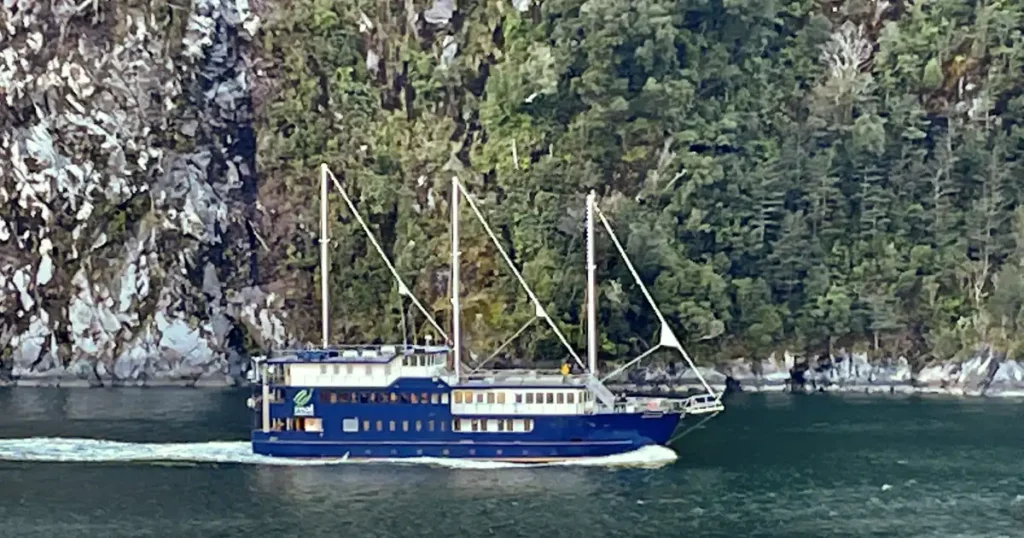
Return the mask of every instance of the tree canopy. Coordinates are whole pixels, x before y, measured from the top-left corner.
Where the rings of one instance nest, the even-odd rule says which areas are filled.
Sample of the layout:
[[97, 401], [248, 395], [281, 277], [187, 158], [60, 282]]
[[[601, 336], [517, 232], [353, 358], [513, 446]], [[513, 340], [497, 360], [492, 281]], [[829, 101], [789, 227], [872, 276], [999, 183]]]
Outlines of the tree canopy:
[[[260, 277], [284, 291], [309, 340], [317, 340], [317, 166], [326, 161], [344, 183], [412, 289], [441, 320], [448, 320], [448, 183], [453, 173], [462, 178], [526, 278], [579, 349], [584, 341], [583, 199], [591, 188], [683, 344], [705, 360], [766, 355], [784, 349], [824, 354], [843, 346], [922, 359], [955, 357], [984, 342], [1013, 353], [1024, 335], [1024, 182], [1020, 181], [1024, 106], [1023, 4], [985, 0], [596, 0], [488, 1], [292, 0], [267, 22], [258, 52], [269, 86], [258, 104], [260, 199], [270, 215], [261, 227], [273, 253]], [[402, 310], [412, 313], [339, 198], [332, 200], [332, 328], [339, 341], [401, 340]], [[463, 320], [469, 348], [486, 356], [535, 313], [469, 211], [463, 213]], [[652, 344], [657, 322], [606, 236], [598, 233], [602, 357], [616, 358]], [[507, 350], [525, 358], [561, 353], [550, 330], [530, 329]], [[430, 331], [423, 318], [409, 314], [406, 322], [419, 339]]]

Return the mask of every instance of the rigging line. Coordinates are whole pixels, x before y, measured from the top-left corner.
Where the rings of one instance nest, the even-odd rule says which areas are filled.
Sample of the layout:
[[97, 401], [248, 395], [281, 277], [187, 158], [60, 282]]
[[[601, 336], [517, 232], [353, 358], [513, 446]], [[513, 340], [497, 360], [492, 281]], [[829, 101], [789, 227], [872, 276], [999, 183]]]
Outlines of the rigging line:
[[327, 172], [352, 214], [366, 234], [368, 239], [371, 243], [385, 264], [392, 275], [399, 285], [399, 290], [400, 294], [408, 296], [420, 312], [425, 316], [427, 320], [438, 332], [446, 341], [450, 341], [449, 337], [436, 321], [426, 310], [404, 282], [399, 275], [397, 271], [390, 261], [362, 218], [335, 175], [329, 169], [326, 164], [321, 164], [322, 168]]
[[620, 373], [629, 367], [661, 348], [663, 344], [658, 344], [612, 372], [600, 379], [601, 384], [607, 381]]
[[468, 202], [472, 210], [505, 261], [536, 307], [538, 315], [545, 319], [563, 345], [576, 362], [583, 370], [588, 369], [549, 315], [533, 292], [526, 283], [522, 276], [511, 260], [487, 222], [483, 217], [474, 200], [459, 180], [458, 183], [459, 189]]
[[670, 333], [675, 344], [674, 346], [681, 354], [688, 364], [694, 371], [709, 395], [714, 396], [718, 396], [697, 369], [689, 355], [675, 336], [660, 310], [657, 306], [645, 285], [644, 285], [630, 259], [626, 254], [612, 227], [602, 211], [595, 205], [594, 209], [601, 221], [604, 227], [608, 232], [615, 246], [635, 281], [638, 285], [649, 304], [655, 313], [661, 324], [661, 331]]
[[538, 317], [533, 317], [527, 322], [510, 338], [493, 352], [490, 356], [475, 367], [468, 374], [473, 374], [493, 359], [508, 345], [524, 332]]
[[666, 444], [666, 446], [671, 446], [675, 442], [679, 440], [688, 435], [707, 422], [719, 414], [721, 412], [716, 412], [706, 417], [696, 424], [685, 430], [679, 434], [671, 438]]

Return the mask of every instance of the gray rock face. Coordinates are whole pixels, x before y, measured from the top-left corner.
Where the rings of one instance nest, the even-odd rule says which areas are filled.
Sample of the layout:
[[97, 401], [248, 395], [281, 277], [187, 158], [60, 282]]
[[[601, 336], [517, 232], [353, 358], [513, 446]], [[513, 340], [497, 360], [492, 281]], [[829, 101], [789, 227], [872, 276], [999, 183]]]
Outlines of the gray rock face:
[[256, 207], [256, 183], [246, 50], [260, 23], [246, 0], [194, 0], [189, 18], [177, 32], [152, 15], [160, 5], [9, 0], [0, 4], [0, 160], [0, 283], [0, 371], [19, 384], [227, 384], [242, 371], [242, 354], [228, 342], [241, 330], [263, 345], [282, 345], [287, 340], [279, 300], [255, 287], [255, 244], [246, 228]]
[[[822, 391], [874, 393], [921, 393], [999, 397], [1024, 397], [1024, 364], [984, 347], [966, 361], [943, 361], [928, 365], [916, 373], [905, 357], [873, 359], [862, 353], [841, 353], [832, 358], [807, 361], [786, 352], [780, 359], [773, 355], [763, 360], [738, 359], [719, 364], [712, 368], [697, 367], [714, 390], [724, 391], [727, 387], [749, 392]], [[702, 389], [699, 381], [691, 370], [654, 365], [637, 369], [614, 380], [618, 388], [679, 393]]]

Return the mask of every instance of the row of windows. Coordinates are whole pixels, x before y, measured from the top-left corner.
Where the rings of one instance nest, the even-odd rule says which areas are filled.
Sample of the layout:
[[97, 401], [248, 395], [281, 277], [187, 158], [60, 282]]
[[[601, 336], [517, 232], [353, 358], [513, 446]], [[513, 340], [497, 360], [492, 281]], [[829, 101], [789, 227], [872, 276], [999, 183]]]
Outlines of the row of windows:
[[[374, 372], [374, 366], [378, 366], [380, 365], [367, 364], [362, 367], [365, 376], [373, 376]], [[347, 375], [354, 375], [356, 369], [354, 364], [344, 364], [344, 373]], [[341, 364], [333, 364], [330, 371], [335, 375], [339, 375], [343, 372]], [[320, 375], [327, 375], [329, 371], [328, 364], [320, 364]], [[386, 364], [384, 367], [384, 375], [391, 375], [391, 364]]]
[[[416, 432], [425, 431], [432, 432], [437, 431], [446, 432], [448, 425], [447, 421], [436, 421], [432, 420], [424, 421], [419, 420], [413, 421], [404, 420], [399, 422], [391, 420], [387, 422], [387, 431], [394, 432], [399, 430], [403, 432], [416, 431]], [[342, 431], [346, 433], [355, 433], [360, 431], [360, 421], [356, 418], [347, 418], [342, 420]], [[368, 420], [363, 420], [361, 425], [364, 432], [375, 431], [380, 432], [385, 431], [385, 425], [384, 421], [378, 420], [372, 423]]]
[[296, 418], [278, 419], [271, 419], [270, 424], [270, 431], [301, 431], [319, 433], [323, 433], [323, 423], [321, 418], [309, 417], [294, 417]]
[[425, 393], [365, 392], [347, 392], [319, 390], [319, 401], [323, 404], [348, 403], [359, 403], [364, 404], [373, 403], [380, 404], [384, 403], [397, 404], [436, 404], [447, 405], [449, 401], [448, 393]]
[[[461, 419], [457, 418], [452, 421], [451, 430], [457, 432], [528, 432], [533, 430], [534, 423], [532, 419]], [[414, 431], [418, 432], [422, 431], [435, 432], [435, 420], [423, 421], [419, 420], [413, 421], [387, 421], [387, 431], [391, 432], [400, 431], [405, 432]], [[355, 433], [360, 431], [360, 424], [358, 418], [348, 418], [342, 420], [342, 431], [346, 433]], [[374, 428], [371, 430], [371, 420], [362, 420], [362, 432], [375, 431], [380, 432], [384, 431], [384, 421], [378, 420], [373, 423]], [[447, 431], [447, 421], [436, 421], [436, 431]]]
[[[586, 391], [531, 392], [517, 392], [513, 392], [515, 404], [572, 404], [591, 401], [592, 397], [590, 393]], [[459, 404], [485, 404], [506, 404], [506, 391], [454, 391], [454, 403]]]
[[[396, 431], [408, 432], [412, 431], [447, 432], [448, 422], [443, 420], [387, 421], [385, 431], [385, 422], [381, 420], [374, 421], [364, 420], [360, 423], [359, 418], [347, 418], [342, 420], [342, 431], [346, 433]], [[534, 424], [533, 419], [456, 419], [452, 421], [451, 430], [457, 432], [529, 432], [533, 430]], [[323, 423], [321, 418], [309, 417], [296, 417], [283, 419], [272, 419], [270, 426], [270, 431], [301, 431], [318, 433], [323, 432]]]
[[[425, 367], [443, 364], [442, 358], [426, 356], [405, 356], [402, 361], [403, 366], [418, 367]], [[326, 364], [320, 364], [320, 374], [327, 375], [330, 371], [334, 375], [341, 375], [343, 371], [347, 375], [354, 375], [356, 371], [356, 365], [335, 363], [330, 365]], [[366, 376], [372, 376], [374, 373], [374, 366], [382, 366], [379, 364], [363, 364], [361, 369]], [[392, 370], [390, 362], [383, 365], [385, 375], [390, 375]]]
[[453, 420], [453, 431], [462, 432], [529, 432], [533, 430], [533, 419], [528, 418], [522, 419], [459, 419], [457, 418]]

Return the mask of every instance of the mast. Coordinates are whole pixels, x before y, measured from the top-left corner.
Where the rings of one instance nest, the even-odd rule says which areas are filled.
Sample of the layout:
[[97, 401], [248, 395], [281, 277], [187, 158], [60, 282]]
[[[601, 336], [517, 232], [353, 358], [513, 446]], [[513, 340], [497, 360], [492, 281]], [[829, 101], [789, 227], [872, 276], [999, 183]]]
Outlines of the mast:
[[597, 295], [594, 226], [593, 216], [596, 194], [592, 189], [586, 198], [586, 209], [585, 213], [586, 223], [585, 237], [586, 243], [587, 289], [586, 295], [587, 303], [587, 343], [588, 367], [591, 375], [597, 376], [597, 318], [596, 309]]
[[461, 323], [460, 300], [460, 280], [459, 261], [460, 257], [459, 246], [459, 199], [460, 193], [458, 176], [452, 176], [450, 209], [451, 217], [451, 280], [452, 326], [454, 351], [453, 358], [455, 375], [458, 380], [461, 374]]
[[328, 221], [328, 168], [326, 164], [321, 164], [321, 171], [320, 214], [321, 220], [320, 254], [321, 270], [321, 298], [322, 320], [322, 343], [324, 348], [329, 347], [329, 315], [328, 278], [328, 244], [329, 240]]

